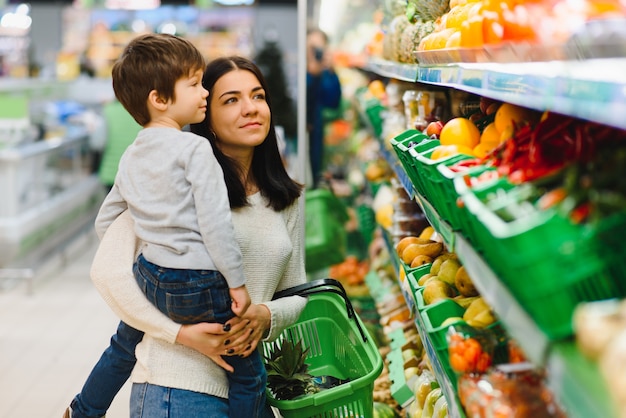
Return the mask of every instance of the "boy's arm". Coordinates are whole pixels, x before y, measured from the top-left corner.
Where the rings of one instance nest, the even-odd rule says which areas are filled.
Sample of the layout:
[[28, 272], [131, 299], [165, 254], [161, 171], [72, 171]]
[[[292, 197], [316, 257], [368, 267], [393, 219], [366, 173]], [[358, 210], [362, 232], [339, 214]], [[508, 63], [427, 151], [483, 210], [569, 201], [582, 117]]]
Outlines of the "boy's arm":
[[196, 206], [197, 220], [204, 244], [216, 268], [225, 278], [230, 288], [236, 288], [246, 284], [242, 266], [243, 260], [240, 248], [236, 240], [229, 200], [223, 172], [216, 158], [208, 141], [204, 137], [192, 154], [187, 165], [187, 178], [192, 188], [192, 192]]
[[96, 217], [95, 224], [95, 229], [98, 237], [101, 241], [108, 227], [128, 208], [127, 202], [123, 198], [120, 193], [118, 186], [114, 184], [111, 190], [105, 198]]

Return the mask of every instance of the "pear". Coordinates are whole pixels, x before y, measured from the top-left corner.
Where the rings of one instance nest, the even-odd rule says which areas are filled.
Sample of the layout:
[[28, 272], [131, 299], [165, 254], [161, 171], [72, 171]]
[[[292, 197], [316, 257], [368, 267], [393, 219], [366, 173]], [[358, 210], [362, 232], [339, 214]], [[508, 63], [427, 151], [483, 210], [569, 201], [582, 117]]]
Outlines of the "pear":
[[402, 254], [404, 250], [408, 245], [413, 244], [422, 243], [420, 242], [426, 241], [414, 236], [406, 236], [408, 237], [403, 237], [396, 245], [396, 251], [399, 256], [402, 256]]
[[438, 274], [438, 272], [442, 263], [446, 260], [452, 258], [457, 258], [457, 254], [453, 253], [446, 252], [446, 253], [439, 254], [441, 255], [435, 257], [433, 262], [431, 266], [430, 273], [434, 274]]
[[463, 319], [462, 317], [454, 316], [453, 317], [449, 317], [444, 320], [441, 324], [440, 326], [443, 327], [447, 326], [452, 325], [458, 322], [463, 321]]
[[463, 319], [471, 326], [479, 328], [483, 328], [493, 323], [497, 320], [493, 314], [491, 308], [482, 297], [477, 297], [468, 307], [463, 315]]
[[410, 264], [411, 269], [412, 268], [416, 268], [421, 266], [425, 264], [430, 264], [434, 260], [430, 257], [426, 255], [419, 255], [414, 258]]
[[421, 255], [426, 256], [430, 258], [436, 257], [442, 250], [444, 244], [432, 241], [420, 243], [411, 243], [406, 246], [403, 250], [401, 254], [401, 259], [405, 264], [410, 265], [415, 257]]
[[485, 328], [491, 325], [497, 321], [497, 319], [491, 310], [486, 310], [481, 312], [472, 318], [466, 321], [469, 325], [478, 328]]
[[475, 287], [472, 280], [468, 274], [464, 266], [461, 266], [457, 271], [454, 281], [455, 286], [461, 295], [469, 297], [478, 296], [479, 292]]
[[440, 280], [444, 281], [451, 285], [455, 285], [455, 279], [457, 272], [461, 265], [457, 258], [450, 258], [444, 261], [443, 261], [441, 265], [437, 274]]
[[437, 276], [429, 273], [425, 274], [424, 274], [417, 282], [419, 286], [424, 286], [429, 280], [433, 278], [437, 278]]
[[425, 304], [429, 305], [439, 300], [446, 299], [450, 299], [455, 296], [455, 292], [452, 286], [446, 282], [438, 279], [434, 280], [431, 280], [426, 283], [423, 292], [423, 299]]
[[478, 296], [470, 296], [470, 297], [462, 295], [459, 295], [455, 297], [454, 296], [453, 300], [464, 309], [467, 309], [472, 302], [478, 298]]

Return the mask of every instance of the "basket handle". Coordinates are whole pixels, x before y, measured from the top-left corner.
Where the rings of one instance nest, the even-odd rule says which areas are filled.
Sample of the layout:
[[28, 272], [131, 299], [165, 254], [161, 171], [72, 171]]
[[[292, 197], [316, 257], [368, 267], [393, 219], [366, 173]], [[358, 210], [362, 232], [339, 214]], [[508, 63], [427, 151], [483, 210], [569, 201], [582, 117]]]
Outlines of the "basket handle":
[[362, 328], [350, 300], [349, 299], [342, 284], [337, 280], [330, 278], [326, 278], [308, 282], [289, 288], [280, 291], [275, 294], [272, 300], [290, 296], [303, 296], [303, 297], [314, 294], [326, 292], [334, 293], [342, 297], [345, 303], [347, 313], [349, 318], [354, 320], [364, 341], [367, 342], [367, 335]]

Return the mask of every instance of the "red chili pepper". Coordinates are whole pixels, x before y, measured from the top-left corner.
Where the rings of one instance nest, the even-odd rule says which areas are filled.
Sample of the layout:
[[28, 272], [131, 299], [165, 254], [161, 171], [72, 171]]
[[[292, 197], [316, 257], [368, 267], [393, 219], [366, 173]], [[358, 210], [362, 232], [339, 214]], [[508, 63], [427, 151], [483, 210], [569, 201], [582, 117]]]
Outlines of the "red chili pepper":
[[549, 191], [540, 197], [537, 202], [537, 207], [543, 210], [545, 210], [563, 201], [567, 196], [567, 192], [564, 187], [560, 187]]
[[523, 169], [519, 169], [511, 172], [509, 176], [509, 180], [514, 184], [519, 184], [525, 182], [531, 181], [536, 179], [550, 175], [562, 168], [560, 164], [559, 166], [549, 166], [531, 167], [527, 167]]
[[582, 223], [588, 218], [592, 211], [592, 206], [588, 201], [579, 205], [570, 212], [570, 219], [573, 223], [578, 224]]

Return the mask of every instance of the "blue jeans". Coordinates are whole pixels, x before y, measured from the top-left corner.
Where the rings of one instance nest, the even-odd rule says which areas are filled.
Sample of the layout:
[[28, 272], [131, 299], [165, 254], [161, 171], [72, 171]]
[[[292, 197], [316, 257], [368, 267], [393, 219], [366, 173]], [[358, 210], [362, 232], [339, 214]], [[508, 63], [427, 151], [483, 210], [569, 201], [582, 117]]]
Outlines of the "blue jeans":
[[[110, 344], [92, 370], [81, 391], [71, 402], [72, 418], [99, 418], [104, 416], [116, 395], [129, 377], [136, 362], [135, 347], [142, 340], [144, 333], [131, 327], [124, 322], [120, 322], [116, 333], [112, 336]], [[233, 316], [230, 306], [230, 297], [227, 289], [219, 291], [212, 289], [218, 301], [222, 306], [226, 304], [228, 312], [218, 312], [212, 318], [209, 314], [212, 310], [205, 311], [205, 315], [196, 316], [190, 309], [177, 309], [174, 302], [181, 302], [179, 297], [169, 297], [167, 291], [157, 289], [159, 283], [153, 279], [160, 276], [160, 270], [190, 273], [200, 273], [203, 278], [199, 283], [188, 283], [189, 286], [206, 286], [205, 279], [211, 275], [210, 281], [214, 283], [217, 273], [221, 278], [220, 283], [225, 281], [218, 272], [169, 269], [165, 269], [148, 262], [140, 255], [141, 263], [136, 263], [134, 269], [137, 280], [146, 295], [161, 311], [168, 314], [168, 300], [172, 309], [178, 311], [173, 320], [180, 323], [207, 322], [225, 322]], [[256, 351], [248, 357], [224, 356], [225, 360], [235, 368], [235, 373], [228, 373], [229, 383], [229, 400], [237, 405], [237, 412], [245, 410], [247, 415], [234, 414], [230, 417], [254, 417], [265, 403], [266, 371], [259, 352]], [[206, 296], [215, 296], [209, 291], [190, 295], [200, 298], [195, 302], [213, 302]], [[190, 293], [187, 284], [177, 285], [164, 283], [164, 288], [173, 287], [176, 293], [180, 291]], [[196, 318], [196, 322], [178, 321], [182, 316], [189, 320]], [[195, 308], [203, 308], [201, 304]]]
[[[148, 299], [160, 310], [177, 323], [188, 324], [203, 322], [211, 322], [224, 323], [234, 316], [231, 307], [231, 300], [227, 282], [220, 272], [213, 270], [195, 270], [164, 268], [149, 262], [141, 254], [132, 268], [138, 284]], [[229, 413], [231, 418], [242, 417], [251, 418], [260, 416], [265, 403], [265, 391], [267, 376], [260, 352], [256, 350], [249, 357], [224, 356], [224, 360], [234, 368], [234, 373], [227, 373], [229, 385], [228, 399], [231, 404], [237, 406]]]
[[88, 377], [81, 391], [71, 402], [72, 418], [96, 418], [103, 417], [110, 406], [114, 398], [129, 377], [136, 362], [135, 353], [135, 347], [142, 340], [144, 333], [131, 327], [123, 322], [120, 322], [116, 333], [112, 337], [108, 348], [103, 353]]
[[[130, 418], [223, 418], [229, 415], [229, 400], [196, 392], [159, 386], [146, 383], [136, 383], [132, 385], [130, 404], [131, 402]], [[265, 406], [258, 418], [271, 418], [275, 416], [269, 406]], [[230, 410], [230, 417], [243, 418], [249, 418], [236, 407], [234, 413]]]

